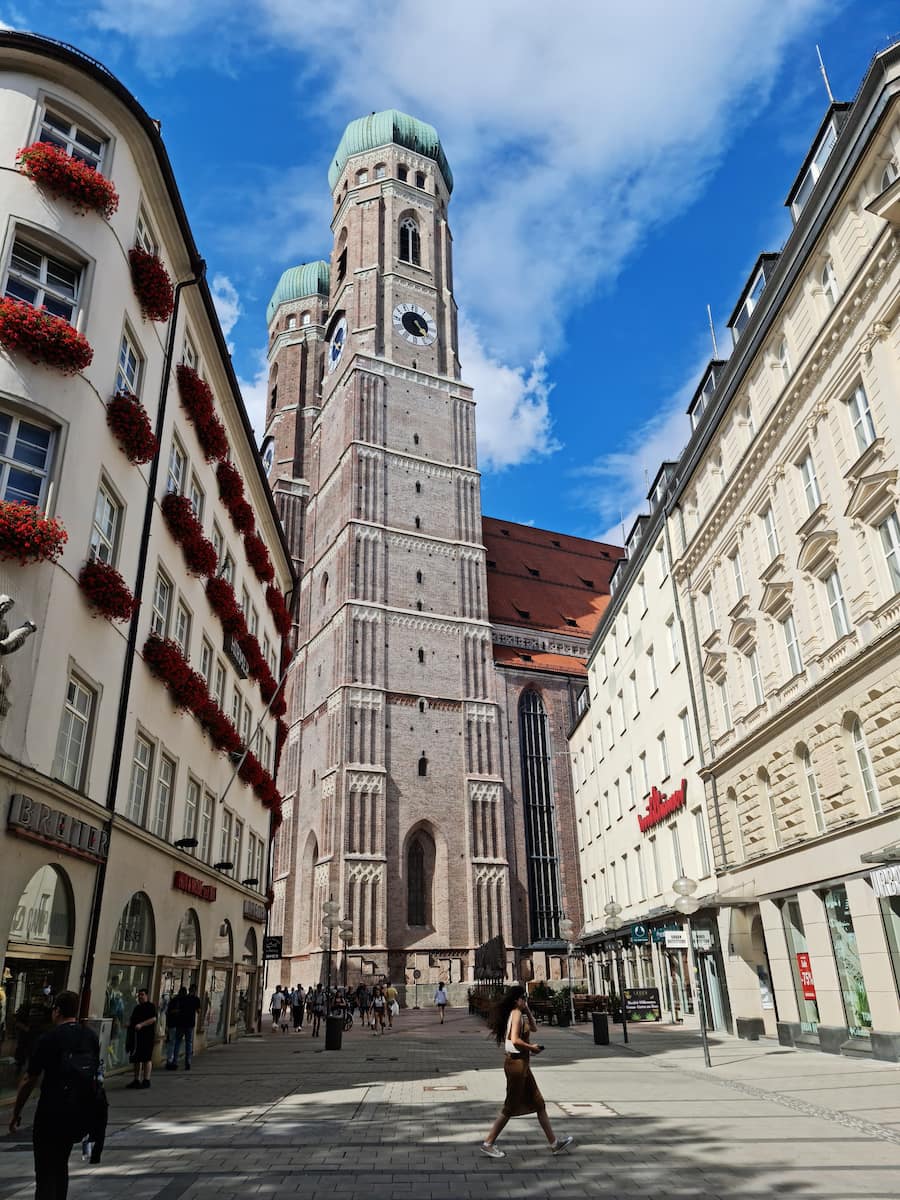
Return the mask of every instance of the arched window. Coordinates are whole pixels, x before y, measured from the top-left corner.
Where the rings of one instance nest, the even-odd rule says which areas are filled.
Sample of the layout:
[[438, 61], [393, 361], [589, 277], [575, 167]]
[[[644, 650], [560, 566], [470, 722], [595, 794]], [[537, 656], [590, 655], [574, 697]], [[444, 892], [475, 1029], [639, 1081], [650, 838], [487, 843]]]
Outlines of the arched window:
[[421, 520], [419, 516], [415, 516], [415, 528], [420, 530], [421, 526]]
[[115, 932], [112, 949], [113, 953], [125, 953], [147, 955], [155, 955], [155, 928], [152, 907], [148, 896], [143, 892], [136, 892], [131, 897], [122, 912]]
[[419, 777], [427, 777], [428, 769], [428, 760], [425, 754], [423, 752], [418, 761], [418, 773]]
[[832, 262], [829, 258], [825, 262], [821, 273], [820, 282], [829, 307], [830, 308], [834, 307], [839, 297], [839, 291], [837, 281]]
[[761, 770], [757, 777], [760, 789], [764, 795], [773, 835], [774, 844], [777, 849], [783, 845], [783, 838], [775, 799], [768, 774], [765, 770]]
[[400, 260], [419, 266], [421, 261], [420, 246], [420, 237], [417, 223], [413, 217], [406, 217], [400, 222], [399, 231], [399, 256]]
[[557, 829], [551, 772], [551, 751], [548, 719], [539, 693], [530, 690], [523, 693], [519, 703], [519, 720], [526, 843], [528, 862], [529, 899], [532, 940], [546, 939], [556, 940], [558, 936], [558, 923], [561, 916]]
[[287, 318], [287, 323], [286, 328], [289, 330], [294, 330], [297, 325], [297, 320], [296, 315], [292, 315]]
[[307, 326], [311, 324], [311, 316], [310, 312], [306, 311], [301, 314], [301, 326]]
[[418, 652], [418, 659], [419, 663], [425, 663], [425, 653], [424, 648], [419, 647]]
[[425, 859], [424, 850], [420, 840], [416, 838], [410, 847], [408, 854], [407, 868], [408, 874], [408, 908], [407, 923], [411, 926], [425, 926], [426, 922], [425, 885]]
[[859, 717], [854, 717], [850, 726], [850, 732], [853, 749], [869, 811], [873, 813], [879, 812], [881, 808], [880, 798], [871, 758]]
[[420, 599], [416, 601], [416, 606], [418, 611], [422, 611], [423, 609], [423, 603]]
[[408, 168], [404, 165], [400, 163], [397, 167], [397, 178], [402, 181], [406, 181], [408, 177]]
[[420, 713], [425, 713], [427, 706], [427, 702], [423, 699], [418, 700], [418, 708]]
[[41, 867], [32, 876], [21, 895], [14, 911], [9, 934], [9, 941], [40, 946], [71, 947], [73, 943], [74, 927], [74, 908], [68, 879], [61, 869], [49, 864]]
[[368, 169], [361, 169], [356, 174], [356, 182], [357, 186], [366, 184], [368, 181]]
[[201, 947], [199, 923], [196, 913], [193, 909], [187, 909], [179, 925], [176, 937], [175, 958], [199, 959], [201, 955]]
[[328, 591], [329, 577], [327, 572], [325, 572], [322, 577], [320, 591], [320, 602], [323, 606], [327, 603], [328, 595]]
[[826, 823], [816, 776], [809, 749], [801, 744], [797, 749], [796, 755], [804, 777], [805, 786], [816, 831], [820, 833], [825, 831]]
[[415, 485], [415, 490], [417, 494], [421, 494], [421, 482], [417, 481]]
[[421, 585], [423, 581], [423, 574], [421, 570], [417, 570], [416, 575], [416, 582]]

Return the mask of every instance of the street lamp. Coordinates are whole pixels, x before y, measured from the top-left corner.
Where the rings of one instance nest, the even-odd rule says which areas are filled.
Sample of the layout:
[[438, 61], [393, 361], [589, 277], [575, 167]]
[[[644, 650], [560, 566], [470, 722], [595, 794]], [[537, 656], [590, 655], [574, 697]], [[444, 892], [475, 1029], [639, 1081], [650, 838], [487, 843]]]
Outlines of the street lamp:
[[705, 996], [702, 973], [694, 946], [691, 916], [696, 913], [701, 905], [694, 895], [699, 884], [682, 873], [671, 885], [677, 896], [673, 906], [676, 911], [684, 916], [688, 939], [689, 961], [693, 961], [698, 995], [698, 1006], [701, 1037], [706, 1068], [711, 1068], [711, 1063], [705, 1016]]
[[612, 897], [604, 908], [607, 918], [605, 925], [606, 930], [614, 935], [613, 946], [613, 951], [616, 963], [617, 984], [619, 992], [620, 1012], [624, 1043], [628, 1044], [627, 1018], [624, 993], [624, 975], [622, 957], [622, 945], [617, 934], [623, 923], [621, 916], [622, 908]]
[[573, 991], [572, 964], [572, 959], [574, 928], [573, 922], [567, 918], [559, 920], [559, 935], [567, 942], [567, 971], [570, 1007], [570, 1022], [574, 1027], [575, 1021], [575, 1015]]
[[348, 955], [349, 945], [353, 940], [354, 936], [353, 929], [353, 922], [349, 919], [344, 919], [340, 924], [338, 936], [343, 943], [343, 985], [346, 990], [347, 985], [348, 965]]
[[340, 919], [337, 915], [340, 907], [339, 903], [331, 898], [323, 902], [323, 924], [328, 936], [323, 935], [323, 947], [327, 954], [326, 979], [325, 983], [326, 1001], [326, 1011], [330, 1010], [331, 973], [333, 937], [334, 929], [340, 925]]

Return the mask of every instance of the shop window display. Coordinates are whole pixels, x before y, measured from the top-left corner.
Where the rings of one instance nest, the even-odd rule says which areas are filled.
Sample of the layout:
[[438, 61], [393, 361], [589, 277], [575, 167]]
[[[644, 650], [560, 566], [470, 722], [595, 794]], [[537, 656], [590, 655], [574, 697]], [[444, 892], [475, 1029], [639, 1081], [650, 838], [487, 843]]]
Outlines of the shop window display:
[[823, 896], [849, 1031], [852, 1037], [868, 1038], [871, 1032], [872, 1020], [860, 956], [846, 889], [842, 884], [824, 891]]
[[206, 1033], [208, 1044], [225, 1040], [227, 1033], [228, 1011], [228, 1000], [230, 992], [233, 957], [233, 941], [230, 923], [226, 920], [220, 924], [213, 948], [214, 962], [207, 965], [206, 980], [206, 989], [201, 1026]]
[[794, 896], [787, 899], [782, 906], [782, 916], [799, 1014], [801, 1029], [807, 1033], [816, 1033], [819, 1022], [818, 1006], [816, 1000], [811, 998], [814, 993], [814, 985], [808, 980], [804, 981], [808, 956], [808, 946], [798, 898]]
[[900, 993], [900, 896], [881, 897], [879, 904], [890, 954], [896, 985]]
[[138, 892], [133, 895], [124, 908], [115, 932], [108, 972], [103, 1015], [112, 1019], [107, 1065], [107, 1070], [113, 1070], [127, 1065], [128, 1057], [125, 1048], [126, 1031], [131, 1012], [137, 1002], [137, 992], [142, 989], [150, 990], [153, 972], [155, 949], [155, 928], [151, 902], [144, 892]]
[[256, 987], [258, 960], [258, 944], [255, 930], [249, 929], [246, 936], [241, 962], [235, 966], [235, 977], [233, 1005], [233, 1022], [238, 1035], [242, 1035], [253, 1031], [256, 1027]]
[[199, 988], [201, 944], [199, 923], [195, 910], [187, 909], [177, 929], [174, 954], [162, 959], [159, 986], [158, 1011], [160, 1021], [168, 1037], [166, 1016], [170, 1000], [182, 986], [188, 989], [193, 985]]

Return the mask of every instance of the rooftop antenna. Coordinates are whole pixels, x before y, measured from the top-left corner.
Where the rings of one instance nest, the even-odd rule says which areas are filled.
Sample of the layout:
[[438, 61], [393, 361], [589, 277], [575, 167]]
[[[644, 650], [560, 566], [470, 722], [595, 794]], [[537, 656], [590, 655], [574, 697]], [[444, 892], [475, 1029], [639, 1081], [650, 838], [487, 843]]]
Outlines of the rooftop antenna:
[[718, 359], [718, 351], [713, 319], [711, 313], [711, 308], [709, 304], [707, 304], [707, 310], [709, 326], [712, 342], [714, 359]]
[[835, 103], [833, 94], [830, 85], [826, 69], [823, 60], [819, 46], [817, 43], [816, 48], [820, 69], [828, 96], [830, 105]]

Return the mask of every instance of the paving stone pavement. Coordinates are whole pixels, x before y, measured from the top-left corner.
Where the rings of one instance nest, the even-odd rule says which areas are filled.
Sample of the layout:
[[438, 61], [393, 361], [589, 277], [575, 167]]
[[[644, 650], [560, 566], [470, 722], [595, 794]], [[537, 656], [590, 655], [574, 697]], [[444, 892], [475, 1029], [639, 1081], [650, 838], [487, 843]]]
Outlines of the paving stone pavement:
[[[736, 1200], [773, 1194], [805, 1200], [896, 1200], [900, 1193], [900, 1067], [717, 1037], [712, 1040], [713, 1070], [705, 1071], [697, 1034], [664, 1027], [633, 1028], [627, 1049], [615, 1029], [610, 1047], [595, 1047], [587, 1027], [540, 1030], [548, 1051], [534, 1063], [555, 1129], [576, 1136], [573, 1150], [553, 1158], [533, 1117], [511, 1121], [500, 1142], [508, 1158], [495, 1161], [478, 1154], [478, 1146], [503, 1100], [502, 1054], [486, 1039], [483, 1022], [456, 1009], [441, 1028], [432, 1010], [404, 1011], [383, 1038], [355, 1027], [339, 1052], [324, 1052], [324, 1038], [267, 1033], [196, 1057], [191, 1074], [158, 1072], [149, 1091], [125, 1091], [122, 1076], [108, 1081], [112, 1123], [103, 1164], [90, 1168], [73, 1153], [70, 1198], [77, 1200], [242, 1200], [251, 1197], [363, 1200], [479, 1200], [483, 1198], [601, 1197], [605, 1200]], [[33, 1194], [29, 1130], [0, 1140], [0, 1200], [30, 1200]]]

